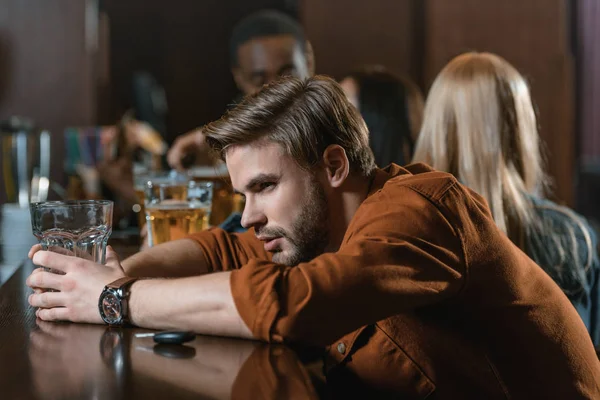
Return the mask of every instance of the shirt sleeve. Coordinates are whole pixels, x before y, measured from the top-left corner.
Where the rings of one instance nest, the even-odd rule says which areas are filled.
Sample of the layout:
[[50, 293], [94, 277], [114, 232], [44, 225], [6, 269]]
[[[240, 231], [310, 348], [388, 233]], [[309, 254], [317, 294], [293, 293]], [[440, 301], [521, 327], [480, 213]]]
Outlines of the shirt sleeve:
[[232, 272], [231, 279], [232, 293], [239, 313], [256, 338], [271, 342], [294, 341], [320, 345], [327, 345], [349, 332], [401, 312], [439, 302], [460, 292], [464, 281], [465, 265], [460, 238], [438, 207], [424, 197], [409, 188], [404, 188], [398, 197], [391, 198], [380, 192], [372, 196], [358, 209], [338, 252], [323, 254], [310, 262], [288, 267], [265, 261], [252, 260], [242, 268]]
[[194, 234], [187, 237], [197, 242], [202, 249], [206, 264], [209, 268], [209, 272], [225, 271], [238, 269], [253, 259], [271, 260], [271, 255], [265, 251], [263, 245], [255, 236], [253, 229], [242, 233], [229, 233], [220, 228], [212, 228], [212, 229]]

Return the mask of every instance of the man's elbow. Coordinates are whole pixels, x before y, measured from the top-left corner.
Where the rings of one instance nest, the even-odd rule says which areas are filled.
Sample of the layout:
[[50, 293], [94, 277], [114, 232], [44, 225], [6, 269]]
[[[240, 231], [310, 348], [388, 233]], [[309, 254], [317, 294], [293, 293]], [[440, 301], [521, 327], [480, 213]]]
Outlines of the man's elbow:
[[330, 320], [315, 321], [314, 319], [308, 320], [300, 314], [292, 317], [287, 317], [274, 324], [274, 328], [269, 336], [269, 342], [278, 343], [285, 343], [324, 347], [330, 344], [343, 335], [332, 328]]

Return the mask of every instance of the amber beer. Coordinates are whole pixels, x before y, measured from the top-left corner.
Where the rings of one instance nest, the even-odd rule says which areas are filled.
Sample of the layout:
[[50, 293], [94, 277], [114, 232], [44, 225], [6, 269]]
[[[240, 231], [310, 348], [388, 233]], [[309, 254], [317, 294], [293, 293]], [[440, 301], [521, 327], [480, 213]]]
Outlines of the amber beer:
[[[154, 194], [150, 197], [155, 198], [159, 197], [159, 184], [163, 184], [184, 185], [188, 181], [187, 177], [181, 174], [176, 174], [172, 172], [143, 172], [134, 177], [134, 189], [137, 200], [137, 203], [133, 205], [133, 211], [137, 214], [139, 227], [143, 227], [146, 222], [145, 206], [148, 187], [149, 182], [153, 182]], [[186, 196], [186, 189], [180, 186], [173, 186], [168, 189], [167, 197], [174, 199], [185, 200]]]
[[197, 167], [193, 168], [188, 171], [189, 176], [196, 182], [211, 182], [214, 187], [214, 191], [212, 201], [212, 210], [210, 222], [212, 226], [220, 225], [232, 212], [237, 211], [241, 212], [243, 209], [243, 203], [240, 202], [240, 197], [235, 195], [231, 183], [225, 163], [211, 167]]
[[[135, 191], [138, 201], [137, 206], [134, 210], [138, 215], [138, 221], [140, 229], [146, 222], [145, 201], [145, 190], [136, 188]], [[171, 187], [170, 190], [170, 194], [172, 198], [179, 200], [185, 200], [186, 194], [186, 187]]]
[[147, 218], [150, 225], [151, 239], [153, 246], [173, 240], [181, 239], [192, 233], [199, 232], [209, 228], [210, 208], [204, 207], [190, 207], [189, 202], [173, 202], [169, 204], [162, 204], [158, 207], [146, 206]]
[[186, 184], [170, 183], [157, 183], [149, 182], [146, 193], [147, 197], [145, 206], [146, 218], [148, 225], [148, 242], [150, 247], [173, 240], [181, 239], [192, 233], [199, 232], [210, 227], [213, 187], [212, 183], [190, 181]]

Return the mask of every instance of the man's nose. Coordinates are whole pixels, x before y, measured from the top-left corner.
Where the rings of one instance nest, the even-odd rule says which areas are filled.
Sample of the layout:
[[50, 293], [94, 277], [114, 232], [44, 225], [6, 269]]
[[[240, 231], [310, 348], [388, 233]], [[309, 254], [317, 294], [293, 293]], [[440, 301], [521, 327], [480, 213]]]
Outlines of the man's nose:
[[244, 228], [248, 229], [254, 227], [258, 225], [262, 225], [266, 224], [267, 220], [266, 216], [253, 200], [247, 198], [241, 220], [241, 224]]

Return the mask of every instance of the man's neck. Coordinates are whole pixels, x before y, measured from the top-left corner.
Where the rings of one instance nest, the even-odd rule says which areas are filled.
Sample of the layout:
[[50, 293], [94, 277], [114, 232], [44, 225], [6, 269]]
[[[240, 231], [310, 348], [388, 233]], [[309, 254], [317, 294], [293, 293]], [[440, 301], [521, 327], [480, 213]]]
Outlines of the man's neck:
[[357, 176], [353, 177], [349, 177], [345, 183], [340, 195], [335, 198], [329, 205], [331, 218], [330, 235], [330, 243], [325, 252], [334, 252], [338, 250], [346, 233], [348, 227], [357, 210], [368, 195], [371, 185], [373, 177], [364, 177]]

